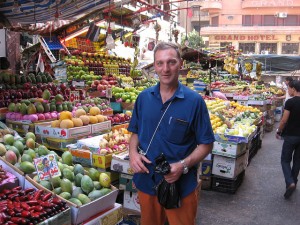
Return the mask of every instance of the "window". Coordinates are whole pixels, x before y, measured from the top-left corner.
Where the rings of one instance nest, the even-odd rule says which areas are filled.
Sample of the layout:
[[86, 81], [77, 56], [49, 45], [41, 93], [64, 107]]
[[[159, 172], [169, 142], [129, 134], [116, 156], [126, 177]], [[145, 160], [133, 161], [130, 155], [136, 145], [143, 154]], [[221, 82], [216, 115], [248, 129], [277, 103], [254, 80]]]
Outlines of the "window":
[[243, 15], [242, 20], [242, 25], [245, 26], [252, 26], [252, 16], [250, 15]]
[[277, 54], [277, 43], [262, 43], [261, 42], [260, 47], [261, 54]]
[[240, 49], [243, 53], [247, 54], [251, 53], [255, 53], [255, 43], [239, 43], [239, 51]]
[[284, 20], [285, 27], [286, 26], [297, 26], [298, 24], [298, 16], [296, 15], [288, 15]]
[[[194, 6], [193, 8], [192, 6], [193, 13], [193, 17], [198, 17], [199, 15], [199, 10], [200, 8], [196, 6]], [[200, 13], [200, 15], [201, 15], [201, 14]]]
[[211, 26], [216, 27], [218, 27], [219, 23], [219, 17], [217, 16], [213, 17], [212, 16], [211, 25]]
[[261, 26], [262, 24], [262, 16], [260, 15], [254, 15], [253, 18], [253, 26]]
[[273, 16], [275, 15], [264, 15], [263, 18], [263, 25], [266, 26], [275, 26], [275, 18], [277, 18]]
[[225, 49], [228, 45], [228, 47], [231, 46], [232, 46], [232, 42], [221, 42], [220, 44], [221, 50], [227, 50]]
[[282, 43], [282, 54], [298, 54], [299, 50], [299, 43]]

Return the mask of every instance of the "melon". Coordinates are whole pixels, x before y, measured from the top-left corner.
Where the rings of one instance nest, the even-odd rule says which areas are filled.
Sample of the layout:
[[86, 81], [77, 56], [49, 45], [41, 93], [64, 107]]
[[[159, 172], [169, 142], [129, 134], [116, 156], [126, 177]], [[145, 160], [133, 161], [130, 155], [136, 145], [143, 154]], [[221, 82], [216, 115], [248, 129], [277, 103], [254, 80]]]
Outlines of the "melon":
[[59, 116], [60, 120], [68, 119], [71, 120], [72, 118], [73, 117], [71, 112], [67, 111], [62, 111], [60, 114], [60, 118]]
[[81, 115], [79, 118], [82, 120], [83, 124], [84, 125], [88, 125], [90, 121], [90, 118], [89, 117], [85, 115]]
[[73, 124], [72, 120], [68, 119], [65, 119], [61, 121], [60, 124], [60, 128], [64, 128], [67, 129], [75, 127], [74, 126], [74, 122]]
[[83, 126], [83, 121], [79, 118], [72, 118], [72, 121], [74, 125], [74, 127], [79, 127]]
[[98, 120], [98, 122], [104, 122], [105, 120], [104, 116], [102, 115], [96, 115], [96, 116]]
[[89, 111], [89, 114], [93, 116], [99, 115], [100, 113], [100, 109], [99, 108], [94, 106], [95, 107], [91, 107]]
[[96, 116], [89, 116], [90, 122], [88, 123], [93, 124], [98, 123], [98, 120]]
[[77, 109], [75, 112], [75, 116], [78, 118], [83, 115], [86, 115], [86, 111], [83, 109]]
[[58, 120], [55, 120], [51, 122], [51, 127], [58, 128], [60, 127], [60, 122], [62, 121]]

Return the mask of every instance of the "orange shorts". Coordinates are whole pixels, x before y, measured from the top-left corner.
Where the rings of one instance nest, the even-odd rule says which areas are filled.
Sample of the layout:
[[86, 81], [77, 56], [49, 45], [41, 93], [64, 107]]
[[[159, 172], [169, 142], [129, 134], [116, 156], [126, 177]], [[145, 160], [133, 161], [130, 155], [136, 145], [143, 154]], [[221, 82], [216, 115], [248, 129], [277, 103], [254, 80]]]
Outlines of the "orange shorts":
[[196, 219], [198, 203], [199, 189], [199, 185], [194, 191], [187, 196], [181, 200], [181, 207], [176, 209], [165, 209], [160, 205], [158, 201], [157, 196], [154, 196], [138, 191], [138, 195], [141, 208], [141, 225], [164, 225], [166, 220], [168, 220], [169, 225], [196, 225]]

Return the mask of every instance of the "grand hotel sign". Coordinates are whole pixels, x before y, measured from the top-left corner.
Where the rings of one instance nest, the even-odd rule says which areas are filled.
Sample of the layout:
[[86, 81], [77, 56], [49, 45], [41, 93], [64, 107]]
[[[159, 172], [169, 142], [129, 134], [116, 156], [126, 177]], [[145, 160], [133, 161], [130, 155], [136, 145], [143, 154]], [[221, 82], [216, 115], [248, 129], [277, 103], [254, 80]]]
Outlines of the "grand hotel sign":
[[216, 41], [274, 41], [279, 40], [274, 36], [276, 35], [215, 35], [213, 36]]

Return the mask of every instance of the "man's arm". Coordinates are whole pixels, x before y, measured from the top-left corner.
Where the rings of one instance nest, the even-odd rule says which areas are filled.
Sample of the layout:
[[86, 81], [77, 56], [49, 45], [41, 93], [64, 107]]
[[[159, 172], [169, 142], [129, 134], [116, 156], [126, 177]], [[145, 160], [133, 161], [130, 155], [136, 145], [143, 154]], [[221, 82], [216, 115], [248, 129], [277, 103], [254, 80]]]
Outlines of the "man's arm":
[[[201, 162], [211, 151], [213, 147], [213, 143], [209, 143], [211, 144], [202, 144], [198, 145], [192, 153], [184, 159], [185, 163], [188, 168], [190, 168], [195, 165]], [[171, 163], [171, 172], [167, 175], [165, 175], [165, 178], [167, 182], [172, 183], [178, 180], [182, 174], [183, 172], [183, 165], [181, 162]]]

